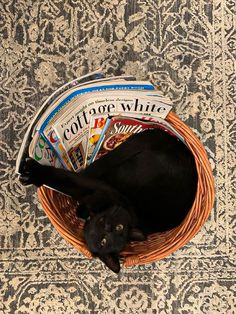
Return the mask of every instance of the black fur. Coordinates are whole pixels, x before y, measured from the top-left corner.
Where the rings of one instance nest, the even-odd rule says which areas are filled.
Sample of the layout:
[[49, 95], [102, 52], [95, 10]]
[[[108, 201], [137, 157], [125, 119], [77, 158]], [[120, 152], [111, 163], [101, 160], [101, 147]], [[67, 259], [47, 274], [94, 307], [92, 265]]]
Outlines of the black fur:
[[192, 205], [195, 196], [197, 184], [197, 173], [194, 158], [189, 149], [178, 139], [159, 129], [153, 129], [132, 136], [124, 143], [111, 152], [100, 159], [78, 174], [63, 170], [41, 165], [31, 159], [27, 159], [24, 168], [24, 172], [21, 177], [21, 182], [26, 185], [31, 184], [38, 186], [45, 185], [50, 186], [72, 197], [79, 202], [78, 215], [85, 209], [90, 217], [86, 222], [84, 232], [87, 244], [94, 256], [98, 256], [109, 268], [116, 272], [120, 271], [119, 252], [132, 240], [143, 241], [148, 234], [171, 229], [180, 224], [185, 217]]

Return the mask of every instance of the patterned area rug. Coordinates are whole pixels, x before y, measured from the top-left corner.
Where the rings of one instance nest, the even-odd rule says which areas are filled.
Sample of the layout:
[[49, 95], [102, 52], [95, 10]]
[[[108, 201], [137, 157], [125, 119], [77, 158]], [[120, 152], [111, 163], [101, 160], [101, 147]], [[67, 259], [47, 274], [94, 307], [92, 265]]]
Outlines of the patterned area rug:
[[[0, 202], [0, 313], [6, 314], [47, 313], [104, 313], [171, 313], [194, 314], [235, 313], [235, 221], [233, 217], [235, 206], [235, 133], [235, 2], [231, 0], [138, 0], [134, 1], [120, 0], [40, 0], [2, 0], [0, 4], [0, 95], [1, 99], [0, 142], [0, 173], [1, 179]], [[171, 97], [175, 104], [175, 112], [190, 126], [205, 145], [214, 172], [216, 195], [215, 206], [206, 224], [193, 240], [175, 253], [161, 261], [148, 265], [125, 269], [117, 276], [109, 271], [97, 260], [89, 261], [64, 241], [53, 228], [37, 200], [35, 188], [26, 189], [20, 185], [14, 171], [15, 160], [28, 123], [47, 96], [64, 83], [100, 66], [110, 75], [132, 74], [141, 79], [149, 79]]]

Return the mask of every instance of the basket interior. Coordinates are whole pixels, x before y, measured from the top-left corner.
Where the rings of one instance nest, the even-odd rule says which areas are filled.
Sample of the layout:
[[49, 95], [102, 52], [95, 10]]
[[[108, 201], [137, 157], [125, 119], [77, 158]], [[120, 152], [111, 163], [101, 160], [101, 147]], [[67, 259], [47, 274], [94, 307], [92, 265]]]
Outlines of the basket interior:
[[[169, 113], [166, 120], [183, 136], [194, 156], [198, 174], [198, 183], [196, 195], [193, 205], [183, 222], [177, 227], [169, 231], [150, 235], [146, 241], [140, 242], [131, 242], [121, 254], [124, 266], [149, 263], [160, 259], [170, 254], [182, 246], [192, 238], [200, 229], [208, 217], [213, 206], [214, 198], [214, 183], [211, 168], [204, 147], [188, 126], [187, 126], [173, 113]], [[45, 187], [41, 187], [38, 191], [39, 199], [45, 211], [53, 225], [63, 237], [82, 253], [88, 257], [92, 257], [85, 243], [83, 235], [83, 228], [84, 222], [76, 216], [77, 203], [67, 196]]]

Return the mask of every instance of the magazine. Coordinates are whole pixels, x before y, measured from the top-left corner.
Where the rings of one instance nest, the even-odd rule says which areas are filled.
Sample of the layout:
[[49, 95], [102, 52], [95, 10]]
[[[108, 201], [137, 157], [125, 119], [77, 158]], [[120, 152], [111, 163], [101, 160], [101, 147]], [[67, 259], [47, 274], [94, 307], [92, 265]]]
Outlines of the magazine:
[[[64, 98], [71, 94], [71, 92], [77, 89], [82, 86], [88, 86], [94, 82], [103, 82], [111, 80], [110, 76], [109, 78], [104, 78], [104, 74], [98, 70], [94, 72], [85, 76], [80, 79], [77, 79], [65, 85], [60, 88], [48, 98], [47, 103], [47, 110], [43, 112], [31, 131], [31, 133], [34, 139], [34, 149], [31, 144], [31, 148], [29, 152], [31, 157], [35, 156], [35, 151], [39, 151], [40, 147], [42, 150], [42, 137], [44, 138], [45, 144], [43, 147], [43, 151], [41, 155], [45, 157], [45, 158], [38, 162], [49, 164], [46, 159], [47, 157], [51, 165], [56, 166], [62, 166], [67, 169], [71, 170], [73, 169], [65, 152], [61, 157], [57, 152], [64, 149], [63, 148], [60, 143], [53, 138], [53, 134], [49, 133], [47, 138], [38, 131], [43, 122], [47, 119], [49, 114], [57, 107], [59, 101]], [[116, 80], [124, 80], [126, 81], [135, 80], [135, 78], [131, 76], [123, 76], [121, 77], [116, 77], [111, 79]], [[55, 115], [51, 121], [52, 123], [55, 119]], [[53, 149], [54, 145], [57, 149]], [[63, 113], [63, 110], [60, 111]], [[66, 108], [63, 109], [66, 110]], [[51, 156], [51, 158], [48, 157]]]
[[[64, 149], [67, 153], [68, 157], [72, 164], [75, 171], [79, 171], [80, 168], [85, 165], [85, 153], [87, 149], [87, 140], [89, 127], [89, 123], [91, 115], [102, 112], [112, 113], [113, 112], [134, 112], [138, 113], [142, 112], [150, 113], [154, 112], [154, 115], [164, 118], [172, 108], [170, 100], [163, 97], [156, 97], [151, 94], [146, 97], [145, 92], [139, 91], [134, 92], [132, 91], [107, 91], [105, 96], [103, 92], [97, 93], [89, 98], [86, 97], [84, 101], [81, 100], [79, 106], [72, 107], [72, 110], [68, 110], [53, 126], [53, 129], [57, 135], [58, 140], [63, 145]], [[153, 91], [153, 95], [157, 95], [159, 91]], [[62, 156], [62, 151], [60, 155]]]
[[60, 168], [65, 168], [65, 165], [61, 163], [61, 162], [54, 152], [48, 145], [44, 138], [37, 132], [36, 132], [32, 139], [30, 144], [28, 148], [28, 156], [34, 159], [40, 163], [44, 165], [55, 166], [53, 167]]
[[[35, 133], [36, 126], [43, 115], [47, 115], [46, 111], [49, 110], [48, 109], [58, 97], [69, 89], [75, 86], [84, 82], [105, 77], [104, 73], [99, 69], [95, 71], [82, 76], [71, 81], [58, 88], [55, 92], [48, 97], [42, 105], [29, 125], [26, 132], [24, 137], [17, 157], [15, 171], [18, 174], [20, 174], [22, 170], [22, 164], [29, 155], [29, 147], [32, 137]], [[61, 165], [54, 151], [49, 149], [48, 145], [43, 146], [39, 143], [37, 144], [42, 146], [42, 156], [48, 156], [48, 161], [53, 163], [51, 165]], [[38, 160], [38, 162], [45, 162], [45, 158], [42, 161]], [[40, 137], [38, 137], [38, 138], [40, 142]], [[46, 154], [49, 153], [49, 155]], [[33, 159], [33, 154], [32, 157]]]
[[168, 129], [171, 133], [176, 135], [181, 141], [185, 143], [184, 138], [165, 120], [159, 117], [152, 114], [146, 113], [134, 113], [130, 112], [130, 113], [113, 112], [112, 114], [99, 114], [91, 116], [90, 120], [88, 137], [86, 151], [85, 166], [90, 165], [99, 146], [100, 137], [103, 136], [103, 130], [106, 125], [106, 123], [110, 124], [110, 121], [107, 122], [107, 119], [117, 116], [125, 117], [129, 118], [133, 118], [146, 121], [158, 123], [163, 126], [164, 129]]
[[[104, 145], [103, 140], [112, 124], [115, 119], [130, 119], [137, 124], [143, 125], [143, 128], [153, 127], [159, 123], [159, 127], [162, 127], [178, 136], [177, 132], [164, 120], [172, 108], [172, 102], [158, 90], [149, 81], [137, 81], [131, 76], [107, 77], [99, 70], [79, 78], [62, 86], [54, 92], [51, 96], [47, 98], [30, 124], [25, 135], [17, 158], [16, 167], [16, 173], [21, 174], [23, 162], [28, 156], [45, 165], [50, 165], [59, 168], [64, 168], [69, 170], [78, 172], [84, 167], [88, 165], [102, 154], [101, 150]], [[134, 127], [132, 132], [128, 132], [114, 138], [106, 144], [108, 149], [112, 144], [115, 140], [115, 145], [125, 140], [132, 133], [136, 132]]]
[[[75, 80], [70, 83], [63, 85], [59, 92], [58, 91], [54, 97], [50, 97], [50, 108], [49, 106], [47, 110], [48, 111], [43, 114], [38, 122], [35, 127], [35, 131], [40, 129], [40, 128], [47, 118], [52, 115], [52, 118], [55, 118], [55, 112], [57, 112], [57, 108], [60, 103], [61, 102], [73, 93], [82, 88], [87, 88], [93, 84], [99, 84], [103, 82], [116, 81], [135, 81], [136, 79], [132, 76], [125, 76], [109, 77], [105, 77], [103, 73], [97, 71], [100, 71], [98, 70], [88, 75], [84, 78], [82, 80], [78, 79]], [[63, 108], [65, 110], [66, 105], [58, 111], [63, 112]]]
[[[63, 149], [59, 149], [62, 147], [58, 145], [59, 138], [58, 137], [58, 133], [53, 131], [56, 129], [51, 126], [55, 124], [55, 120], [60, 120], [64, 121], [66, 117], [70, 119], [71, 112], [73, 112], [73, 109], [80, 112], [83, 111], [83, 99], [86, 99], [87, 102], [86, 107], [89, 102], [91, 98], [95, 91], [100, 92], [103, 96], [104, 94], [103, 90], [105, 89], [107, 94], [111, 88], [113, 91], [114, 89], [123, 91], [120, 93], [124, 95], [124, 90], [134, 89], [153, 90], [154, 88], [152, 84], [148, 82], [137, 81], [127, 82], [117, 81], [115, 86], [112, 82], [103, 83], [101, 86], [95, 86], [90, 87], [91, 91], [86, 90], [86, 94], [83, 94], [83, 89], [77, 91], [77, 97], [74, 97], [74, 99], [69, 101], [69, 106], [68, 110], [64, 111], [65, 102], [69, 99], [64, 99], [57, 107], [56, 112], [49, 117], [47, 119], [40, 129], [40, 133], [44, 136], [48, 143], [57, 153], [63, 163], [63, 156], [65, 156], [65, 150], [68, 152], [68, 146]], [[72, 155], [70, 159], [72, 165], [75, 164]], [[98, 108], [103, 110], [103, 111], [107, 110], [105, 107], [101, 106]], [[80, 165], [73, 170], [77, 171], [80, 167]], [[81, 156], [83, 155], [82, 151], [77, 153]], [[91, 110], [95, 111], [95, 108], [91, 108]], [[53, 142], [50, 142], [50, 139], [53, 139]], [[78, 133], [77, 136], [81, 136]], [[69, 149], [72, 147], [70, 145]], [[74, 150], [73, 153], [74, 156]]]
[[40, 127], [40, 132], [44, 132], [43, 131], [47, 125], [48, 125], [55, 115], [59, 113], [72, 99], [78, 96], [83, 94], [95, 92], [97, 91], [116, 90], [123, 89], [121, 90], [130, 89], [135, 89], [139, 90], [140, 89], [153, 90], [155, 89], [153, 85], [149, 82], [144, 81], [130, 81], [132, 82], [120, 81], [121, 80], [115, 81], [101, 82], [100, 84], [99, 80], [94, 84], [88, 84], [92, 86], [79, 86], [74, 90], [67, 95], [64, 99], [60, 100], [58, 104], [55, 104], [55, 108], [49, 113], [48, 113], [47, 117]]
[[[132, 80], [132, 76], [119, 76], [114, 78], [112, 77], [85, 83], [76, 87], [71, 90], [67, 91], [63, 96], [56, 101], [47, 113], [47, 115], [40, 120], [37, 126], [38, 131], [45, 139], [48, 144], [53, 150], [61, 161], [61, 162], [67, 169], [71, 169], [73, 162], [70, 161], [65, 150], [58, 140], [57, 136], [52, 127], [52, 126], [65, 112], [66, 114], [75, 103], [77, 108], [80, 103], [80, 98], [86, 95], [87, 99], [89, 91], [84, 95], [83, 91], [99, 86], [100, 82], [107, 88], [112, 84], [116, 83], [117, 89], [121, 88], [119, 86], [126, 84], [126, 85], [130, 85], [130, 81], [132, 81], [132, 85], [137, 85], [136, 82]], [[71, 94], [76, 94], [75, 96], [71, 98]], [[150, 82], [145, 82], [148, 83], [150, 86]]]
[[[157, 118], [156, 121], [148, 121], [142, 120], [135, 118], [123, 116], [117, 116], [108, 118], [100, 136], [99, 140], [94, 150], [93, 155], [91, 158], [91, 162], [95, 161], [114, 149], [127, 140], [131, 135], [142, 132], [148, 129], [152, 129], [156, 128], [161, 129], [176, 137], [177, 135], [161, 121]], [[152, 117], [152, 119], [156, 119]]]

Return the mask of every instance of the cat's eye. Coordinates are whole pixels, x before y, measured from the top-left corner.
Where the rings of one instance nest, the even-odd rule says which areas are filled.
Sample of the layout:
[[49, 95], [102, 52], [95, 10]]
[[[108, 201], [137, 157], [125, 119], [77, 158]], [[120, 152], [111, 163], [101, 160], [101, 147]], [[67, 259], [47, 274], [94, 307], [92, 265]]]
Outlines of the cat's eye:
[[104, 238], [102, 239], [100, 244], [102, 245], [100, 246], [105, 246], [107, 242], [106, 238]]
[[123, 229], [123, 225], [122, 224], [118, 224], [116, 227], [116, 231], [122, 231]]

